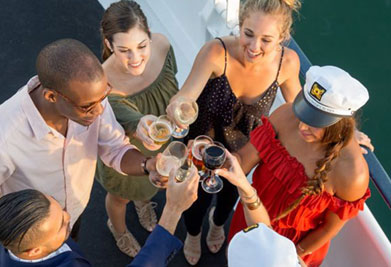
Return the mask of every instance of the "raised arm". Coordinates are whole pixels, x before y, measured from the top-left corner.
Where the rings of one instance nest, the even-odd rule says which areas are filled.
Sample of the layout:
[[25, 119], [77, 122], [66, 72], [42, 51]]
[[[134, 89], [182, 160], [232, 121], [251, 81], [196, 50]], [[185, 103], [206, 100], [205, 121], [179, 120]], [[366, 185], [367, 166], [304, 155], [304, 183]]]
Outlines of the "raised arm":
[[198, 98], [206, 84], [209, 79], [215, 77], [219, 76], [223, 73], [224, 69], [224, 49], [221, 43], [217, 40], [213, 40], [206, 43], [201, 49], [197, 55], [194, 62], [190, 73], [181, 89], [175, 96], [171, 98], [170, 103], [166, 110], [168, 115], [173, 119], [173, 112], [175, 108], [175, 100], [179, 97], [184, 97], [194, 101]]

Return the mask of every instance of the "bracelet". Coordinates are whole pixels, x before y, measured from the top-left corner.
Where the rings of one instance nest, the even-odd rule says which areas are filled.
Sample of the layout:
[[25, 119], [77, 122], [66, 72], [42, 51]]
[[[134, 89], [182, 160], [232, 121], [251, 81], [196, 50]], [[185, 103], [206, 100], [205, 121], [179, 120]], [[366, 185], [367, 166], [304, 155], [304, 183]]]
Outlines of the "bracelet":
[[242, 204], [246, 206], [249, 210], [254, 210], [260, 207], [261, 206], [261, 202], [259, 197], [257, 197], [256, 201], [248, 203], [243, 201], [242, 199], [240, 200]]
[[150, 158], [151, 160], [151, 157], [147, 157], [142, 161], [141, 165], [142, 169], [144, 173], [144, 174], [149, 175], [149, 172], [146, 166], [147, 164], [147, 162]]
[[[301, 252], [302, 253], [306, 252], [305, 251], [305, 249], [304, 249], [299, 245], [301, 244], [297, 244], [296, 246]], [[312, 252], [308, 252], [305, 254], [312, 254]]]
[[251, 199], [255, 196], [257, 195], [257, 190], [253, 187], [252, 186], [253, 192], [253, 193], [250, 197], [242, 196], [243, 195], [239, 196], [244, 199], [248, 199], [247, 200]]
[[297, 244], [297, 248], [302, 252], [306, 252], [305, 251], [300, 245], [301, 244]]

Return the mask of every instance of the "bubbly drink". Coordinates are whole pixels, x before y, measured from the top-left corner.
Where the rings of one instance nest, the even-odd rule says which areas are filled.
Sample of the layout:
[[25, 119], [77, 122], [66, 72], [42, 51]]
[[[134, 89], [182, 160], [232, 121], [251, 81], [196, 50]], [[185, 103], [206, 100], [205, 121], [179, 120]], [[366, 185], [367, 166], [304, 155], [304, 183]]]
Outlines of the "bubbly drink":
[[149, 131], [149, 135], [154, 142], [158, 145], [161, 145], [167, 142], [170, 138], [173, 130], [171, 126], [168, 122], [162, 121], [156, 121], [151, 124], [148, 131]]
[[163, 176], [169, 176], [170, 172], [173, 168], [179, 168], [181, 165], [181, 161], [177, 157], [169, 155], [168, 156], [164, 155], [162, 155], [156, 164], [156, 168], [159, 174]]

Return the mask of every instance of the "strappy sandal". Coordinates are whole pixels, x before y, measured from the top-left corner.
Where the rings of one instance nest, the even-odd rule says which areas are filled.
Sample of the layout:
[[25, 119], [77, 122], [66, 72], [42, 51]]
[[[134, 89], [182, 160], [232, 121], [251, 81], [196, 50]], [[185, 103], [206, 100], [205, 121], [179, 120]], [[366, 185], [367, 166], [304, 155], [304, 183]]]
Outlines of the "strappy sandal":
[[215, 208], [216, 207], [212, 207], [209, 213], [209, 230], [206, 239], [207, 246], [210, 252], [215, 254], [219, 252], [219, 251], [223, 245], [225, 240], [224, 225], [220, 226], [216, 226], [213, 221], [213, 216]]
[[193, 266], [197, 264], [201, 256], [201, 231], [197, 236], [193, 236], [188, 233], [185, 240], [183, 249], [185, 258], [189, 264]]
[[116, 241], [117, 246], [120, 250], [122, 252], [130, 257], [134, 258], [137, 255], [141, 248], [138, 242], [130, 232], [126, 229], [125, 233], [121, 234], [117, 234], [115, 231], [110, 219], [108, 219], [107, 224], [107, 225], [113, 236]]
[[157, 217], [156, 213], [154, 209], [157, 205], [157, 203], [155, 202], [150, 202], [146, 203], [142, 201], [134, 201], [135, 207], [139, 220], [140, 223], [143, 228], [150, 232], [152, 232], [155, 227], [157, 223]]

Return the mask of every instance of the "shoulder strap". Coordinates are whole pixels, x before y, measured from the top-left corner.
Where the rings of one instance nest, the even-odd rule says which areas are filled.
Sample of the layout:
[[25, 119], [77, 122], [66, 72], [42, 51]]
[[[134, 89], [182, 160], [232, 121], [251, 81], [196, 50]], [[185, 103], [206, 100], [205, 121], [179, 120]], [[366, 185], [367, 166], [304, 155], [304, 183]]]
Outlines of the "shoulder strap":
[[225, 44], [221, 38], [217, 37], [215, 38], [218, 39], [222, 44], [224, 48], [225, 52], [225, 63], [223, 76], [224, 74], [225, 76], [227, 64], [227, 50]]
[[280, 60], [278, 69], [277, 74], [275, 80], [276, 82], [278, 79], [281, 67], [284, 54], [284, 46], [282, 46], [282, 48]]

